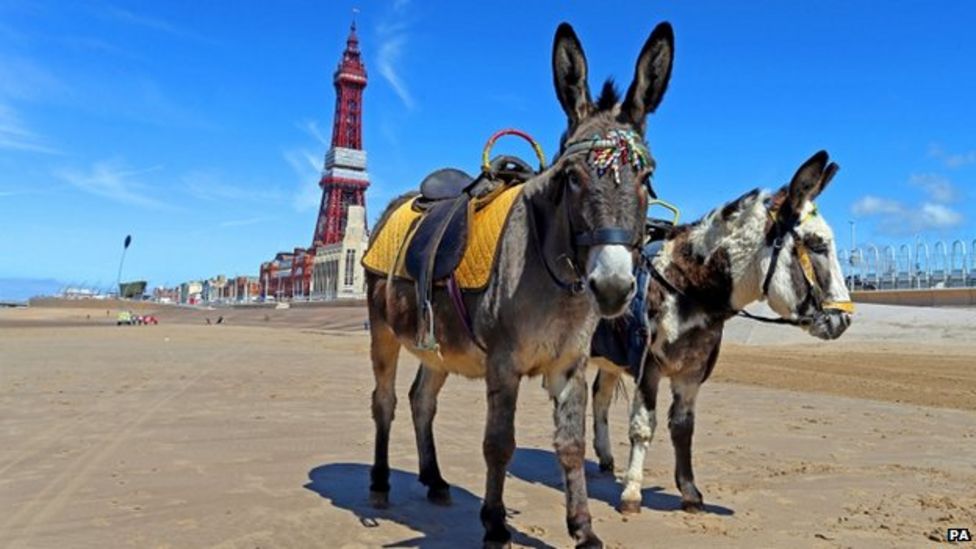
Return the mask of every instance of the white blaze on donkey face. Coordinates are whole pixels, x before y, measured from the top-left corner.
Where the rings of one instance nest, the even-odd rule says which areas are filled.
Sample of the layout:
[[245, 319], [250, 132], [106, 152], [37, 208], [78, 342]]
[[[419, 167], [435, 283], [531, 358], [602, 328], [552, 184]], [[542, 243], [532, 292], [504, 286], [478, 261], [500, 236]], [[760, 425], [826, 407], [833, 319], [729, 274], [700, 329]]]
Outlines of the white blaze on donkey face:
[[595, 299], [601, 316], [608, 317], [613, 317], [623, 313], [635, 292], [636, 282], [633, 272], [633, 253], [626, 246], [614, 244], [614, 245], [596, 245], [589, 251], [587, 261], [587, 285], [590, 293]]
[[[796, 228], [796, 233], [801, 242], [790, 241], [786, 243], [787, 248], [779, 255], [777, 269], [769, 287], [768, 303], [777, 313], [786, 318], [793, 318], [814, 313], [815, 322], [805, 327], [811, 334], [824, 339], [833, 339], [840, 336], [851, 323], [851, 313], [837, 310], [814, 311], [798, 310], [804, 305], [809, 289], [805, 283], [798, 287], [790, 271], [794, 269], [793, 263], [798, 261], [795, 253], [790, 253], [798, 244], [804, 246], [813, 266], [823, 301], [827, 303], [850, 302], [850, 295], [844, 283], [844, 276], [837, 254], [832, 229], [816, 211], [812, 203], [808, 202], [804, 206], [801, 217], [804, 221]], [[805, 242], [811, 239], [818, 244], [815, 248]]]
[[[829, 286], [823, 288], [826, 301], [841, 302], [850, 301], [850, 294], [844, 283], [844, 276], [836, 249], [834, 233], [829, 225], [820, 214], [812, 217], [800, 227], [799, 233], [803, 236], [810, 234], [815, 235], [823, 241], [827, 249], [827, 253], [818, 258], [822, 261], [822, 265], [829, 273]], [[812, 204], [807, 204], [808, 208], [812, 208]]]

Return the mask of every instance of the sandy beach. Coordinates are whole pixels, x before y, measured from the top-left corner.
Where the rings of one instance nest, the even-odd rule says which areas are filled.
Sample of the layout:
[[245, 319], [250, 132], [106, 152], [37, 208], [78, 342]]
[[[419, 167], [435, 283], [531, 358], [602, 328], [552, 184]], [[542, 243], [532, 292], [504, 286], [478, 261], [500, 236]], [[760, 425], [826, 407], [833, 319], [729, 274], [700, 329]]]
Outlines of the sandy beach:
[[[374, 430], [368, 407], [372, 381], [362, 307], [229, 310], [153, 309], [162, 321], [159, 326], [117, 327], [103, 307], [0, 309], [0, 545], [7, 547], [478, 547], [482, 533], [478, 515], [485, 471], [481, 451], [485, 396], [483, 382], [451, 377], [442, 393], [435, 427], [442, 471], [452, 485], [453, 507], [429, 505], [419, 484], [407, 393], [417, 361], [401, 353], [398, 386], [399, 403], [391, 442], [392, 488], [390, 509], [372, 510], [366, 500]], [[670, 396], [662, 390], [658, 430], [646, 463], [643, 513], [625, 519], [614, 510], [621, 487], [614, 475], [600, 474], [588, 447], [588, 479], [595, 529], [609, 547], [921, 547], [943, 538], [948, 527], [976, 528], [976, 319], [976, 311], [863, 306], [850, 332], [837, 342], [825, 343], [791, 329], [732, 322], [716, 373], [699, 395], [694, 461], [707, 512], [695, 515], [680, 512], [665, 418]], [[551, 447], [551, 407], [538, 379], [524, 380], [517, 417], [517, 448], [505, 493], [517, 546], [568, 547], [559, 474]], [[611, 409], [611, 431], [619, 476], [627, 456], [627, 398], [621, 394]], [[222, 325], [205, 325], [222, 315]]]

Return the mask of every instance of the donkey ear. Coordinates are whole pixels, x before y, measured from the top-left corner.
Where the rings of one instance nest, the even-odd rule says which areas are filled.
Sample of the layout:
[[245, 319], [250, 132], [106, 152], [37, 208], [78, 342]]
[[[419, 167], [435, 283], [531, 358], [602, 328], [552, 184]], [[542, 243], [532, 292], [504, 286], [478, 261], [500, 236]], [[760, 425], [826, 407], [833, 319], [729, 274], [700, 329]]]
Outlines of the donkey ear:
[[569, 119], [571, 126], [575, 126], [592, 111], [592, 104], [587, 82], [587, 64], [581, 45], [573, 29], [569, 24], [565, 22], [559, 25], [554, 39], [552, 60], [554, 84], [558, 99]]
[[793, 177], [789, 186], [789, 204], [794, 212], [800, 212], [805, 202], [814, 198], [822, 188], [821, 184], [824, 180], [825, 170], [828, 160], [828, 152], [821, 150], [815, 154], [802, 165]]
[[655, 111], [663, 97], [670, 79], [674, 53], [674, 36], [672, 27], [668, 22], [659, 24], [653, 31], [644, 45], [636, 63], [634, 79], [628, 90], [621, 108], [621, 117], [639, 127], [643, 126], [647, 114]]
[[824, 171], [818, 186], [811, 199], [818, 197], [827, 186], [836, 174], [840, 167], [835, 162], [830, 162], [826, 167]]

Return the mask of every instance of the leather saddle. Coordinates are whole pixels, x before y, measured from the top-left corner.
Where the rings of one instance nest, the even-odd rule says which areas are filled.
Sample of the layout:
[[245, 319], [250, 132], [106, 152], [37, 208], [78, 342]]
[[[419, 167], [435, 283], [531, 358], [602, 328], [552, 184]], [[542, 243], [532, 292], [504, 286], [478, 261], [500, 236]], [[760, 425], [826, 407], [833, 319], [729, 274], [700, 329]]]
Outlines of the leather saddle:
[[452, 168], [440, 169], [425, 177], [420, 186], [420, 194], [413, 205], [423, 213], [407, 245], [404, 257], [405, 272], [415, 281], [419, 314], [418, 333], [418, 347], [430, 350], [436, 348], [433, 332], [432, 294], [434, 282], [450, 279], [463, 259], [467, 244], [470, 219], [476, 208], [487, 203], [505, 187], [524, 182], [537, 173], [519, 158], [508, 156], [499, 156], [491, 162], [491, 168], [475, 178], [460, 170]]
[[445, 168], [433, 172], [424, 178], [420, 185], [420, 191], [422, 199], [426, 201], [436, 201], [458, 197], [476, 180], [461, 169], [449, 168]]

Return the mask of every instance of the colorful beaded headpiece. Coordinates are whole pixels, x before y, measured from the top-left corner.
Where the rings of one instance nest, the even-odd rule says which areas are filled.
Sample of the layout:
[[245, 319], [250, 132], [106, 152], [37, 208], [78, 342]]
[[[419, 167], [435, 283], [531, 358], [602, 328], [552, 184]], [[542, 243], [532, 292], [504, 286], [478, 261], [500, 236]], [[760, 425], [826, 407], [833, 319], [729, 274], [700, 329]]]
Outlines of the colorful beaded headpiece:
[[650, 156], [648, 150], [643, 144], [640, 135], [632, 130], [612, 129], [602, 136], [594, 135], [591, 139], [576, 141], [567, 145], [563, 153], [589, 152], [587, 163], [594, 168], [599, 176], [603, 176], [608, 169], [612, 171], [616, 182], [619, 186], [619, 166], [630, 164], [635, 171], [641, 171], [650, 164]]

